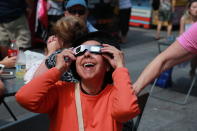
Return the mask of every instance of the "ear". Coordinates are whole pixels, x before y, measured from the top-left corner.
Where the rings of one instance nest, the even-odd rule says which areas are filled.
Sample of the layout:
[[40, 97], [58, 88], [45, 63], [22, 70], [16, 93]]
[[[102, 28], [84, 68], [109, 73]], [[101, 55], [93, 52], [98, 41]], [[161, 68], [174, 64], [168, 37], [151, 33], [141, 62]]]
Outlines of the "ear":
[[106, 71], [109, 72], [111, 67], [109, 63], [107, 61], [106, 67]]

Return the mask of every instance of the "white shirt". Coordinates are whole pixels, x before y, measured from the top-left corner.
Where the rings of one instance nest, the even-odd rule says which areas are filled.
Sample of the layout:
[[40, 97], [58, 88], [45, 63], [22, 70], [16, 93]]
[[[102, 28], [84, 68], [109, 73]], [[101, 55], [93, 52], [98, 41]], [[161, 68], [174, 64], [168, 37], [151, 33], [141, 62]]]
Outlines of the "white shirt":
[[91, 23], [87, 21], [86, 26], [87, 24], [88, 32], [94, 32], [98, 31]]
[[132, 5], [130, 0], [119, 0], [119, 9], [122, 9], [131, 8]]

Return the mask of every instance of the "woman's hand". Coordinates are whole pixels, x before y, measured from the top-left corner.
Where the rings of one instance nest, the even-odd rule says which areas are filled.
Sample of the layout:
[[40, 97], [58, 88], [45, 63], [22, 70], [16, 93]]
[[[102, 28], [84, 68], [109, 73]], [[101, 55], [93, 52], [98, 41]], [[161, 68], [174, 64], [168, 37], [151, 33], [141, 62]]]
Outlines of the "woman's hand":
[[124, 55], [122, 51], [119, 50], [113, 46], [106, 44], [101, 45], [105, 48], [101, 48], [102, 56], [108, 60], [108, 61], [114, 69], [121, 67], [124, 67], [125, 65]]
[[56, 59], [56, 66], [54, 66], [62, 72], [62, 73], [67, 71], [69, 69], [72, 62], [73, 61], [77, 60], [76, 59], [76, 57], [75, 57], [73, 52], [72, 49], [64, 49], [61, 53], [57, 54]]
[[5, 67], [9, 67], [7, 68], [14, 67], [15, 66], [17, 58], [16, 56], [10, 57], [6, 56], [1, 62], [1, 64], [5, 65]]
[[58, 38], [57, 37], [53, 35], [54, 36], [50, 36], [47, 41], [47, 52], [48, 50], [47, 56], [51, 55], [52, 53], [58, 49], [62, 48], [61, 47], [58, 41]]

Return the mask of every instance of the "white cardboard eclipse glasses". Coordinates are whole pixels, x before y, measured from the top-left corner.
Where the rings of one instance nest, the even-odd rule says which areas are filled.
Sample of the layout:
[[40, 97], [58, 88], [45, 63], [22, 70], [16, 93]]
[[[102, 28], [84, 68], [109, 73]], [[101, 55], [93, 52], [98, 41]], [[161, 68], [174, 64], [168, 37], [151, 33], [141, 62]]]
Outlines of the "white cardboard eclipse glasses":
[[91, 52], [92, 53], [96, 53], [100, 54], [101, 52], [101, 48], [103, 48], [103, 46], [99, 45], [81, 45], [73, 49], [75, 56], [78, 56], [83, 54], [87, 51]]

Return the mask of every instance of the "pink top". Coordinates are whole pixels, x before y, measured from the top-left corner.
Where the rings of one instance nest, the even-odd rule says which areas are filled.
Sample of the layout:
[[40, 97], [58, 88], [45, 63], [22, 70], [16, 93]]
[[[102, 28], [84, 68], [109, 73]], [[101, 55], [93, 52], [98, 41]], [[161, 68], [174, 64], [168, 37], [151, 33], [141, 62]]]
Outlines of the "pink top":
[[190, 52], [195, 53], [193, 54], [197, 54], [197, 22], [195, 23], [185, 32], [177, 39], [178, 41], [181, 45], [181, 46]]

